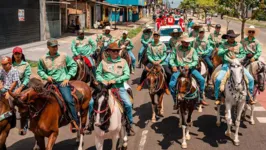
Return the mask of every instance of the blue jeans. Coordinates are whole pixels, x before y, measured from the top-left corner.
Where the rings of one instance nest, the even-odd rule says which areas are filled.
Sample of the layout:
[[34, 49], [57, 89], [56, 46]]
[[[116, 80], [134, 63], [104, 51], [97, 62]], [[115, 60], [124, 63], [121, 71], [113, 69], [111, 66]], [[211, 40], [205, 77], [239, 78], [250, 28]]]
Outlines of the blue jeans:
[[141, 49], [139, 50], [138, 57], [138, 58], [139, 63], [141, 59], [144, 51], [145, 49], [146, 48], [142, 45]]
[[[171, 77], [170, 84], [169, 82], [169, 86], [171, 93], [171, 94], [173, 98], [174, 103], [176, 104], [176, 97], [175, 99], [177, 92], [176, 94], [176, 89], [175, 89], [178, 77], [179, 77], [180, 73], [180, 71], [176, 71], [178, 72], [173, 73]], [[199, 83], [200, 88], [200, 92], [203, 93], [205, 88], [205, 80], [201, 75], [196, 69], [192, 69], [191, 74], [196, 78]]]
[[[124, 104], [126, 114], [130, 122], [131, 125], [133, 122], [132, 108], [132, 104], [129, 97], [128, 96], [126, 89], [124, 87], [120, 87], [122, 88], [119, 88], [119, 93], [122, 100]], [[93, 111], [94, 100], [92, 98], [89, 104], [89, 113], [90, 117]]]
[[76, 121], [77, 125], [79, 125], [79, 121], [76, 110], [75, 105], [75, 103], [71, 94], [71, 90], [70, 86], [61, 87], [63, 86], [59, 85], [62, 83], [60, 82], [55, 84], [58, 88], [62, 96], [65, 101], [66, 102], [71, 114], [72, 114], [73, 119]]
[[211, 73], [214, 67], [212, 61], [211, 61], [209, 56], [206, 56], [203, 58], [206, 63], [208, 68]]
[[[223, 65], [220, 72], [219, 73], [219, 74], [216, 79], [215, 84], [215, 99], [217, 100], [219, 97], [220, 90], [219, 90], [220, 88], [221, 82], [224, 77], [225, 77], [226, 73], [227, 72], [229, 68], [229, 64], [223, 64]], [[245, 75], [248, 79], [249, 83], [248, 88], [251, 95], [253, 95], [254, 82], [254, 78], [251, 75], [247, 70], [248, 69], [244, 69], [244, 73]]]
[[136, 58], [135, 57], [131, 49], [130, 51], [129, 49], [128, 54], [129, 54], [131, 58], [132, 64], [133, 69], [135, 69]]

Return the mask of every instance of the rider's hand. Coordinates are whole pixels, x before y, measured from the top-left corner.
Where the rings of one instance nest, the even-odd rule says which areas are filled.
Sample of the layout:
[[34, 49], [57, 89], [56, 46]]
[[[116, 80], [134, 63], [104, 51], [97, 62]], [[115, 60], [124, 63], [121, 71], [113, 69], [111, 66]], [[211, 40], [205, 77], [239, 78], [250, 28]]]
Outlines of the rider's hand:
[[247, 55], [247, 57], [252, 58], [253, 57], [253, 53], [252, 55], [251, 53]]
[[178, 71], [177, 67], [173, 67], [172, 70], [173, 72], [177, 72]]
[[104, 85], [108, 85], [108, 81], [104, 80], [102, 82]]
[[111, 80], [107, 83], [111, 84], [115, 84], [117, 82], [115, 80]]
[[237, 56], [233, 55], [232, 54], [231, 59], [235, 59], [236, 57]]
[[81, 55], [77, 55], [77, 58], [80, 59], [81, 57]]
[[7, 92], [4, 94], [5, 98], [5, 99], [9, 99], [10, 98], [10, 94]]
[[189, 69], [189, 66], [187, 65], [183, 67], [187, 70]]
[[121, 49], [125, 49], [126, 47], [127, 46], [123, 45], [122, 44]]
[[50, 75], [47, 79], [47, 80], [49, 83], [53, 83], [53, 79]]
[[234, 51], [234, 47], [231, 47], [227, 49], [230, 51]]
[[255, 58], [254, 57], [249, 60], [252, 62], [256, 61], [255, 60]]
[[66, 78], [61, 84], [62, 87], [68, 86], [69, 82], [68, 78], [67, 80]]
[[21, 92], [23, 88], [24, 87], [20, 87], [14, 91], [15, 96], [16, 95], [19, 95]]
[[153, 61], [154, 66], [155, 65], [158, 65], [158, 62], [157, 61]]

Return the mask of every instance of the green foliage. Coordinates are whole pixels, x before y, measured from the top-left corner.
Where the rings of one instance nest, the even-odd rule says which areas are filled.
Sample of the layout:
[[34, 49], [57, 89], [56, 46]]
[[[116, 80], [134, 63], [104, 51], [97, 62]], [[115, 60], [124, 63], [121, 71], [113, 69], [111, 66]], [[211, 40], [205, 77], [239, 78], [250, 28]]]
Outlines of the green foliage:
[[33, 67], [36, 67], [38, 66], [38, 62], [36, 61], [27, 60], [27, 61], [33, 69]]
[[142, 31], [142, 27], [137, 27], [139, 28], [129, 30], [128, 34], [128, 38], [131, 38], [129, 39], [133, 38]]

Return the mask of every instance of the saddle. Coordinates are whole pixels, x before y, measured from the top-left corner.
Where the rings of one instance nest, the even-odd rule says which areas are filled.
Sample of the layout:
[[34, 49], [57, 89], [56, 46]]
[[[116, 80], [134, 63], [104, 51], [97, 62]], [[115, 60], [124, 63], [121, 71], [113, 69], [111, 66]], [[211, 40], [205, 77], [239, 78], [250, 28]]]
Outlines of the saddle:
[[[111, 94], [112, 97], [113, 95], [114, 100], [117, 102], [119, 109], [123, 115], [125, 110], [125, 109], [123, 100], [121, 98], [119, 94], [119, 89], [115, 88], [112, 88], [111, 91], [112, 96]], [[129, 97], [132, 104], [133, 104], [133, 98], [131, 94], [129, 94], [131, 93], [127, 91], [128, 95], [128, 97]]]
[[[80, 56], [82, 57], [81, 60], [82, 61], [90, 68], [92, 68], [92, 64], [90, 60], [85, 56]], [[78, 59], [79, 60], [78, 56], [74, 57], [73, 58], [76, 63]]]

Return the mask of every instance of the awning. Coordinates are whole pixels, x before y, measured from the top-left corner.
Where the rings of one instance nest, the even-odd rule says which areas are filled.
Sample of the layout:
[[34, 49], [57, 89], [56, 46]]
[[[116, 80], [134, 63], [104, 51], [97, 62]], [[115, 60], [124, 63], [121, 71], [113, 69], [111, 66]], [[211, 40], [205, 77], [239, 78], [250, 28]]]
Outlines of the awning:
[[68, 14], [83, 14], [83, 11], [78, 9], [77, 10], [72, 8], [67, 8], [68, 12]]
[[94, 3], [103, 5], [115, 8], [121, 8], [121, 7], [114, 5], [104, 2], [94, 1], [96, 0], [92, 0], [88, 2], [93, 2]]
[[51, 1], [46, 1], [46, 4], [72, 4], [70, 2], [58, 1], [53, 1], [49, 0]]

